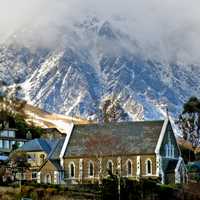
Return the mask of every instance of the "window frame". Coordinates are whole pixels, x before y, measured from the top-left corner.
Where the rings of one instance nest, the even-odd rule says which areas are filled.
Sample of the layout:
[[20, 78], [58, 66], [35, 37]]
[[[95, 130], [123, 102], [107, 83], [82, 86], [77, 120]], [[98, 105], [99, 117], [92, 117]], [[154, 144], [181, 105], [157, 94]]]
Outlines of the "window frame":
[[[33, 171], [31, 176], [32, 178], [32, 180], [36, 180], [37, 178], [37, 172]], [[33, 175], [34, 175], [34, 176], [33, 177]]]
[[[71, 161], [68, 166], [69, 172], [69, 177], [70, 179], [74, 179], [76, 174], [75, 171], [76, 171], [75, 168], [75, 163], [72, 161]], [[71, 168], [72, 170], [71, 166], [73, 166], [73, 177], [72, 174], [71, 172], [72, 172]]]
[[[152, 167], [152, 160], [148, 158], [145, 163], [146, 167], [146, 175], [152, 175], [152, 170], [153, 172]], [[149, 170], [149, 166], [150, 166], [150, 170]], [[150, 162], [150, 165], [149, 164]], [[150, 174], [149, 172], [150, 171]]]
[[[88, 177], [94, 177], [94, 162], [90, 160], [88, 163]], [[90, 169], [91, 166], [92, 164], [92, 176], [91, 173], [91, 167]]]
[[[127, 174], [126, 172], [127, 176], [128, 177], [132, 176], [132, 172], [133, 170], [132, 169], [132, 160], [128, 159], [126, 162], [126, 170]], [[129, 168], [130, 167], [131, 167], [130, 170], [130, 174], [129, 172]], [[130, 163], [130, 166], [129, 165]]]
[[[108, 160], [107, 163], [107, 170], [110, 170], [113, 175], [114, 168], [114, 165], [112, 160]], [[110, 168], [110, 163], [111, 165], [111, 171]]]

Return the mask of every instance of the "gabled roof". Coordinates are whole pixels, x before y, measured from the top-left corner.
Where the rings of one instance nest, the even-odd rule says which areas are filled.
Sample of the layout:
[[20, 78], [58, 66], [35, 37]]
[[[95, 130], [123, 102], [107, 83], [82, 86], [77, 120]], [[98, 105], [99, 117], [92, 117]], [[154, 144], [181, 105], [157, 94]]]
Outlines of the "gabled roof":
[[60, 164], [60, 153], [64, 143], [65, 139], [63, 138], [58, 140], [57, 140], [54, 145], [46, 160], [40, 168], [39, 170], [41, 170], [44, 165], [49, 161], [53, 164], [58, 171], [62, 170], [62, 168]]
[[[128, 122], [113, 123], [103, 124], [95, 124], [79, 125], [75, 125], [69, 141], [69, 143], [65, 152], [64, 157], [75, 157], [86, 156], [90, 155], [91, 156], [95, 154], [89, 146], [91, 138], [95, 138], [101, 142], [102, 140], [101, 148], [104, 152], [105, 149], [106, 154], [112, 155], [121, 153], [122, 154], [126, 153], [127, 154], [155, 154], [155, 149], [164, 123], [163, 119], [159, 121], [150, 121]], [[109, 140], [113, 138], [116, 141], [120, 142], [115, 144], [110, 144], [105, 140], [108, 136]], [[96, 145], [91, 143], [91, 145], [94, 145], [94, 150]], [[97, 141], [93, 141], [94, 143]]]
[[61, 159], [59, 158], [61, 150], [63, 146], [63, 144], [65, 140], [64, 137], [63, 139], [59, 139], [54, 147], [48, 157], [48, 159], [52, 160]]
[[35, 138], [37, 139], [31, 140], [23, 145], [23, 146], [19, 149], [27, 152], [38, 151], [43, 151], [47, 153], [48, 155], [51, 152], [55, 145], [57, 141], [57, 140], [52, 141], [52, 140], [43, 139], [39, 138]]

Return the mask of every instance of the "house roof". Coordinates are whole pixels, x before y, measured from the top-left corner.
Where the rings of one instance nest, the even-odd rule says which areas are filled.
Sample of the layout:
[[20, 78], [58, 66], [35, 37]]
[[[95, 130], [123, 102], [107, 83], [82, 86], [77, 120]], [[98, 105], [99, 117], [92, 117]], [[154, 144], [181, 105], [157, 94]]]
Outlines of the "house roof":
[[130, 154], [150, 154], [154, 153], [158, 140], [164, 121], [160, 120], [161, 121], [148, 121], [130, 122], [126, 122], [102, 124], [75, 125], [70, 138], [67, 148], [65, 152], [64, 157], [73, 157], [86, 156], [91, 155], [89, 156], [95, 155], [97, 150], [101, 151], [102, 155], [108, 154], [106, 155], [123, 154], [125, 153]]
[[199, 171], [200, 173], [200, 161], [196, 161], [188, 164], [189, 171]]
[[57, 141], [58, 140], [50, 140], [39, 138], [35, 138], [37, 139], [31, 140], [23, 145], [23, 146], [19, 149], [27, 152], [38, 151], [43, 151], [47, 153], [48, 155], [54, 147]]
[[40, 168], [39, 170], [41, 170], [45, 164], [49, 161], [53, 164], [56, 169], [60, 171], [61, 169], [62, 171], [62, 168], [60, 164], [60, 153], [62, 149], [65, 139], [63, 138], [61, 139], [60, 139], [56, 141], [54, 146], [48, 156], [48, 160], [47, 158], [46, 160]]
[[48, 157], [48, 159], [53, 160], [59, 159], [60, 153], [63, 146], [63, 144], [65, 140], [64, 137], [63, 139], [59, 139], [54, 147]]
[[62, 149], [65, 139], [64, 138], [59, 140], [58, 141], [56, 145], [52, 151], [49, 155], [48, 159], [52, 162], [51, 163], [55, 166], [57, 170], [62, 170], [62, 168], [60, 164], [60, 153]]
[[58, 160], [50, 160], [50, 161], [55, 167], [58, 171], [62, 170], [62, 168], [60, 164], [60, 160], [56, 159]]

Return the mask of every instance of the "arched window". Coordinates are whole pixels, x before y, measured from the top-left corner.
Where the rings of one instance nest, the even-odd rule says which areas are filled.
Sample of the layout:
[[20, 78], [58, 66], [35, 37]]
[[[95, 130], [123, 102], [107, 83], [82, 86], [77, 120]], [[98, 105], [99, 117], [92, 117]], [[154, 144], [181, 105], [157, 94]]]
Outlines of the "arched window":
[[132, 174], [132, 164], [131, 160], [128, 160], [127, 163], [127, 176], [131, 176]]
[[74, 162], [71, 162], [69, 165], [69, 176], [70, 178], [74, 178], [75, 176], [75, 166]]
[[147, 175], [151, 175], [152, 173], [152, 162], [149, 158], [147, 161], [146, 159], [146, 173]]
[[107, 170], [112, 173], [113, 173], [113, 164], [112, 160], [108, 160], [107, 165]]
[[47, 174], [45, 179], [45, 183], [50, 184], [51, 184], [51, 175], [49, 174]]
[[94, 177], [94, 165], [92, 161], [89, 161], [88, 166], [88, 176], [92, 177], [93, 175]]

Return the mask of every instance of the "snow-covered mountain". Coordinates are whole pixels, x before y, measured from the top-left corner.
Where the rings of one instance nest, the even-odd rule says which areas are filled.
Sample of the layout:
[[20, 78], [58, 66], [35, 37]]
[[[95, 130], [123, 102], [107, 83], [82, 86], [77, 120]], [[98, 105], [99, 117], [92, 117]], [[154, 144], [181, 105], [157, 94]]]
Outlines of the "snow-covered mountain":
[[122, 109], [128, 114], [130, 119], [138, 120], [143, 119], [156, 119], [161, 118], [165, 112], [162, 104], [167, 104], [170, 111], [174, 117], [180, 112], [183, 102], [193, 95], [199, 96], [200, 90], [200, 65], [188, 63], [183, 61], [178, 54], [181, 51], [174, 49], [173, 58], [168, 59], [163, 49], [153, 45], [151, 49], [146, 49], [133, 33], [132, 35], [126, 31], [126, 19], [118, 18], [113, 18], [113, 20], [100, 20], [94, 17], [87, 17], [68, 26], [64, 26], [57, 28], [56, 34], [51, 38], [45, 38], [45, 32], [43, 28], [42, 34], [35, 35], [40, 29], [40, 25], [30, 26], [24, 27], [8, 37], [0, 46], [0, 70], [1, 90], [5, 90], [21, 98], [25, 99], [32, 104], [41, 107], [47, 111], [69, 115], [90, 118], [98, 118], [98, 114], [104, 100], [114, 95], [119, 101]]

